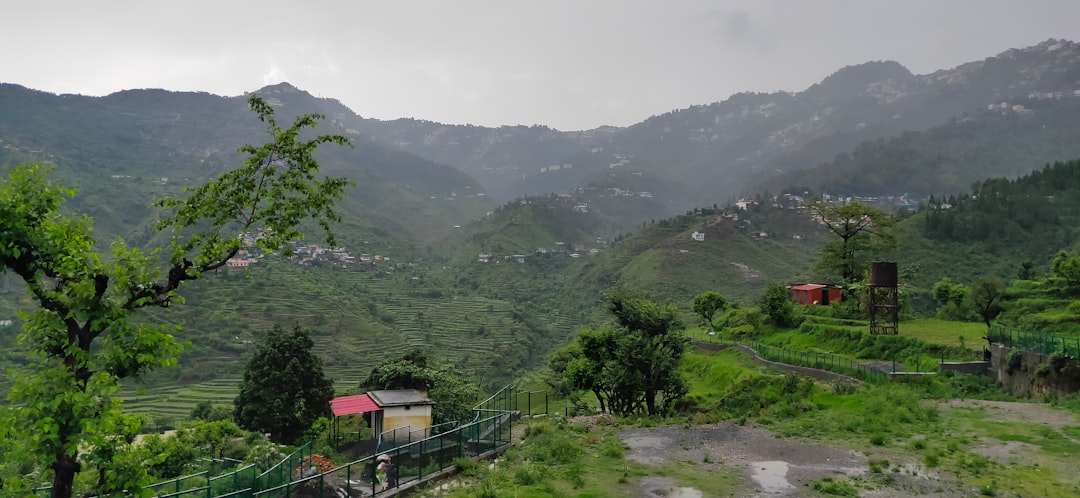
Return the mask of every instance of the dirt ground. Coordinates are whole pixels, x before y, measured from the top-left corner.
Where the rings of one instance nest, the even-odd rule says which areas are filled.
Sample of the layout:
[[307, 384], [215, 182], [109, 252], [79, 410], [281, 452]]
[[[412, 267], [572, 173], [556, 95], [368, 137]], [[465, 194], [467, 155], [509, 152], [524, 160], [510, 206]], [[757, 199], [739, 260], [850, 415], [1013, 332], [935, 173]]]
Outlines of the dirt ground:
[[1070, 425], [1076, 425], [1080, 422], [1071, 414], [1063, 410], [1053, 408], [1045, 404], [1001, 401], [973, 400], [952, 400], [940, 403], [939, 408], [945, 409], [958, 407], [967, 408], [984, 408], [987, 414], [985, 420], [999, 422], [1017, 422], [1031, 424], [1042, 424], [1058, 427]]
[[[839, 480], [857, 476], [867, 487], [860, 489], [860, 496], [890, 498], [916, 495], [936, 497], [978, 495], [968, 490], [942, 484], [937, 477], [914, 465], [905, 465], [895, 462], [893, 467], [879, 474], [870, 472], [868, 457], [859, 451], [776, 437], [767, 428], [741, 426], [729, 422], [688, 428], [679, 426], [622, 430], [619, 435], [630, 448], [628, 459], [645, 465], [658, 466], [670, 461], [695, 461], [705, 468], [726, 469], [739, 468], [746, 477], [746, 489], [732, 491], [731, 496], [786, 497], [819, 496], [809, 485], [814, 481], [829, 477]], [[665, 497], [689, 498], [703, 496], [698, 490], [676, 487], [672, 478], [648, 477], [640, 481], [641, 496], [646, 498]]]

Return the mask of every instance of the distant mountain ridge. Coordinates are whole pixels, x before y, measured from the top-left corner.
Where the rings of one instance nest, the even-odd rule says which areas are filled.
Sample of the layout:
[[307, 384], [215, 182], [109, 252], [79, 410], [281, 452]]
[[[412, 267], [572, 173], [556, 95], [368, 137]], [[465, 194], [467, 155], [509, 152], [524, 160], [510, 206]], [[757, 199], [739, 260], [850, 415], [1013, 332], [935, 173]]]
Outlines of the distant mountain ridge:
[[[106, 238], [119, 235], [129, 236], [132, 226], [148, 221], [146, 206], [164, 194], [175, 194], [181, 187], [200, 184], [242, 160], [236, 149], [246, 143], [261, 144], [267, 139], [265, 128], [247, 108], [246, 97], [222, 97], [209, 94], [158, 90], [129, 90], [102, 97], [48, 94], [5, 83], [0, 89], [0, 163], [11, 164], [27, 160], [41, 160], [55, 164], [62, 179], [81, 190], [73, 205], [95, 217]], [[496, 206], [477, 183], [456, 169], [382, 145], [345, 128], [332, 101], [315, 98], [286, 84], [256, 91], [276, 108], [279, 126], [286, 127], [300, 113], [325, 113], [328, 119], [318, 124], [315, 133], [338, 133], [351, 137], [354, 147], [323, 147], [318, 153], [325, 174], [345, 177], [358, 183], [341, 204], [346, 218], [365, 226], [359, 232], [379, 231], [417, 242], [431, 241]]]
[[[604, 127], [592, 130], [564, 132], [541, 126], [509, 126], [494, 128], [466, 125], [450, 125], [414, 119], [384, 121], [360, 118], [356, 129], [375, 140], [441, 163], [450, 164], [472, 176], [499, 201], [526, 194], [570, 191], [591, 174], [597, 174], [628, 157], [622, 166], [661, 176], [683, 187], [678, 198], [657, 198], [672, 213], [690, 206], [729, 201], [773, 174], [812, 167], [851, 150], [864, 141], [894, 136], [906, 131], [921, 131], [985, 107], [991, 103], [1049, 93], [1072, 94], [1080, 89], [1080, 45], [1072, 41], [1051, 39], [1031, 47], [1008, 50], [996, 56], [923, 75], [915, 75], [895, 61], [870, 62], [841, 69], [801, 92], [741, 93], [719, 102], [672, 111], [624, 128]], [[572, 165], [552, 172], [549, 165]], [[1032, 158], [1035, 164], [1051, 158]]]

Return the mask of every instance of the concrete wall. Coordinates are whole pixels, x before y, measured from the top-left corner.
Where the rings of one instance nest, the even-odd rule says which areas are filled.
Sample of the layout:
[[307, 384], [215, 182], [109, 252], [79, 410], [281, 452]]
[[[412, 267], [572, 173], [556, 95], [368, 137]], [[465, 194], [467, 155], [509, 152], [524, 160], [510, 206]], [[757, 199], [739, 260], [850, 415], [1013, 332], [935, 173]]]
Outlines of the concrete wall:
[[[1031, 397], [1046, 395], [1062, 396], [1080, 391], [1080, 363], [1071, 359], [1059, 360], [1057, 367], [1050, 362], [1049, 355], [1005, 347], [999, 344], [992, 344], [990, 372], [997, 382], [1013, 395]], [[1016, 350], [1020, 360], [1018, 365], [1009, 366], [1009, 356]]]
[[431, 427], [431, 405], [417, 405], [415, 406], [401, 406], [387, 407], [383, 409], [383, 431], [385, 431], [407, 426], [414, 431], [420, 429]]
[[979, 361], [975, 362], [950, 362], [940, 363], [940, 371], [953, 371], [966, 374], [981, 375], [990, 375], [991, 371], [991, 362], [987, 361]]

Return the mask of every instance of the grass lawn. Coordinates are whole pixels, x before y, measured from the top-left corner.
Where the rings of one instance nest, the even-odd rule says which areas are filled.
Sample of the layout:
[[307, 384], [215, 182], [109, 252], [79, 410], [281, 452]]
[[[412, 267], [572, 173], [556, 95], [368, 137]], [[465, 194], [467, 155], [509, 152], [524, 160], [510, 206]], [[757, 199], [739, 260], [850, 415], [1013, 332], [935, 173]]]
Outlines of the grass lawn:
[[939, 344], [949, 346], [962, 347], [976, 351], [981, 351], [986, 342], [985, 337], [987, 329], [983, 323], [948, 321], [930, 318], [899, 322], [899, 335], [916, 338], [928, 343]]

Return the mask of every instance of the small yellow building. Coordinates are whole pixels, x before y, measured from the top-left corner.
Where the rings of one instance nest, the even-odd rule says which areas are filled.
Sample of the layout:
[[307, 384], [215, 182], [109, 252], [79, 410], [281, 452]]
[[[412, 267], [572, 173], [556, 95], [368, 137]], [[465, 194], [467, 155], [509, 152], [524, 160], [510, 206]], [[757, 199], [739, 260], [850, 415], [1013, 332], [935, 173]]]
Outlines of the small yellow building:
[[[413, 432], [412, 439], [428, 437], [432, 421], [432, 408], [435, 403], [419, 390], [411, 389], [409, 390], [387, 390], [371, 391], [366, 394], [379, 406], [380, 410], [373, 412], [371, 425], [374, 435], [397, 429], [402, 429], [406, 432]], [[423, 430], [422, 434], [416, 431]]]

